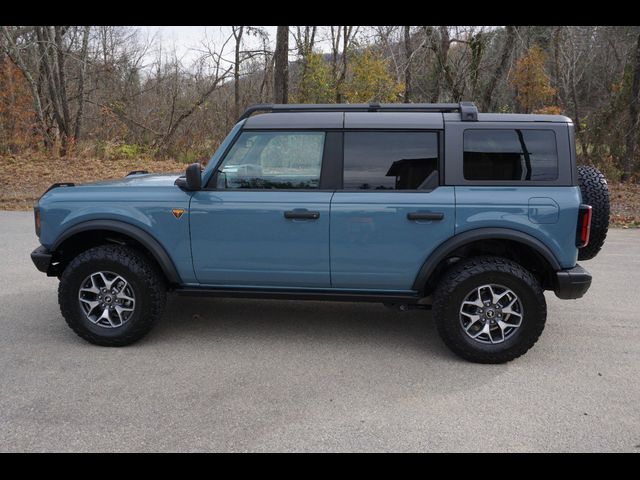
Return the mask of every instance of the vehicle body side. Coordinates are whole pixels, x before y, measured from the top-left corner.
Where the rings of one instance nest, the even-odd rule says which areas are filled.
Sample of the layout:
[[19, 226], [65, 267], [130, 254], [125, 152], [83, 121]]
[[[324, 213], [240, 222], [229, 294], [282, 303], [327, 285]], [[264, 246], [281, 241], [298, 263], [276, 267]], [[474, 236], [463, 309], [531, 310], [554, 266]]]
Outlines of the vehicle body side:
[[[581, 201], [572, 142], [573, 126], [567, 117], [551, 116], [480, 115], [479, 122], [461, 122], [459, 114], [447, 113], [278, 113], [251, 117], [236, 124], [202, 173], [202, 191], [188, 192], [173, 184], [179, 174], [166, 176], [134, 175], [119, 181], [52, 189], [38, 202], [42, 220], [40, 243], [53, 254], [70, 238], [68, 232], [91, 228], [91, 221], [109, 221], [133, 227], [152, 237], [173, 265], [161, 266], [166, 275], [172, 266], [177, 276], [172, 282], [176, 288], [218, 287], [222, 288], [289, 289], [421, 295], [428, 275], [438, 275], [439, 268], [427, 264], [437, 250], [445, 259], [463, 246], [451, 241], [473, 232], [479, 233], [468, 242], [500, 241], [522, 244], [522, 252], [532, 252], [546, 268], [554, 270], [575, 268], [578, 251], [575, 242], [576, 222]], [[326, 133], [320, 188], [312, 190], [227, 190], [215, 188], [220, 166], [241, 132], [253, 130], [321, 131]], [[398, 131], [437, 132], [439, 149], [437, 187], [424, 190], [364, 191], [343, 189], [343, 137], [346, 132], [379, 132]], [[541, 183], [468, 182], [461, 176], [462, 132], [470, 128], [513, 128], [514, 123], [525, 129], [553, 130], [556, 138], [560, 171], [557, 180]], [[318, 222], [286, 220], [281, 211], [299, 208], [320, 212]], [[407, 221], [407, 214], [418, 211], [442, 212], [442, 220]], [[127, 234], [123, 229], [116, 238], [126, 242]], [[159, 263], [162, 252], [150, 253]], [[184, 211], [179, 217], [171, 212], [176, 209]]]

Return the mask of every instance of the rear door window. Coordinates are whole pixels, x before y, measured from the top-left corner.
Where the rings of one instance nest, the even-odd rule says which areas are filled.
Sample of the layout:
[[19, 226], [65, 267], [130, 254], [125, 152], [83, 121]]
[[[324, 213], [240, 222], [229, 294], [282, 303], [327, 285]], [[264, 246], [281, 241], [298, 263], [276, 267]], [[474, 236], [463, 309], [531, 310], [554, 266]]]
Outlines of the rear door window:
[[344, 165], [343, 188], [347, 190], [415, 190], [433, 188], [438, 185], [438, 136], [436, 132], [409, 132], [368, 131], [364, 132], [344, 132]]

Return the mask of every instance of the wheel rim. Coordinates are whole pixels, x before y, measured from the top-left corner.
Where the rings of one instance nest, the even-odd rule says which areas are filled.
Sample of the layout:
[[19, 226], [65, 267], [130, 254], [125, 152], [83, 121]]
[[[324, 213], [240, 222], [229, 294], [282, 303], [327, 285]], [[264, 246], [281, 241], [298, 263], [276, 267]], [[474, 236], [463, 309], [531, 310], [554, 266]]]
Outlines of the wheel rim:
[[484, 344], [493, 344], [502, 343], [514, 335], [521, 325], [524, 317], [524, 309], [518, 296], [510, 289], [502, 285], [492, 284], [488, 284], [475, 288], [469, 292], [464, 299], [459, 310], [460, 323], [465, 334], [475, 341]]
[[98, 271], [86, 277], [81, 284], [78, 297], [80, 306], [86, 317], [91, 323], [104, 328], [116, 328], [122, 326], [133, 316], [135, 309], [135, 294], [129, 282], [121, 275], [107, 271]]

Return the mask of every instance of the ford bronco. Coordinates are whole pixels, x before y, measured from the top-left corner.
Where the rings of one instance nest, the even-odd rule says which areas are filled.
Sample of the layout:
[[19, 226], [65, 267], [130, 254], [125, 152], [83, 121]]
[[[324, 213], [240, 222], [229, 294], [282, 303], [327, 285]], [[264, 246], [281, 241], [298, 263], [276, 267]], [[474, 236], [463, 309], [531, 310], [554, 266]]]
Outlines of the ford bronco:
[[124, 346], [143, 338], [161, 316], [167, 293], [281, 299], [379, 302], [396, 309], [431, 309], [438, 331], [448, 348], [466, 360], [496, 364], [517, 358], [533, 346], [543, 330], [547, 313], [544, 291], [549, 290], [562, 299], [580, 299], [590, 287], [591, 275], [576, 262], [594, 257], [603, 245], [608, 229], [609, 201], [606, 179], [594, 167], [576, 165], [574, 126], [569, 118], [560, 115], [480, 114], [472, 103], [445, 104], [255, 105], [244, 113], [203, 170], [198, 163], [188, 166], [184, 175], [157, 175], [136, 171], [119, 180], [78, 185], [54, 183], [34, 206], [36, 230], [41, 245], [30, 255], [38, 269], [60, 279], [58, 298], [63, 318], [79, 336], [97, 345]]

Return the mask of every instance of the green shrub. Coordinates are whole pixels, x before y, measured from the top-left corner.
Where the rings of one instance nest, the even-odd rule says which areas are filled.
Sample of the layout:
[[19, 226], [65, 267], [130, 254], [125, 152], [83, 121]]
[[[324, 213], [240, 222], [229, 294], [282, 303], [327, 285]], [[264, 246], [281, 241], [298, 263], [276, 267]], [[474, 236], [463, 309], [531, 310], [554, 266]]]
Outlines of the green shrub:
[[148, 147], [136, 144], [129, 144], [117, 141], [105, 141], [103, 142], [98, 142], [95, 147], [95, 153], [97, 157], [107, 160], [117, 160], [138, 158], [144, 156], [149, 156], [151, 153]]

